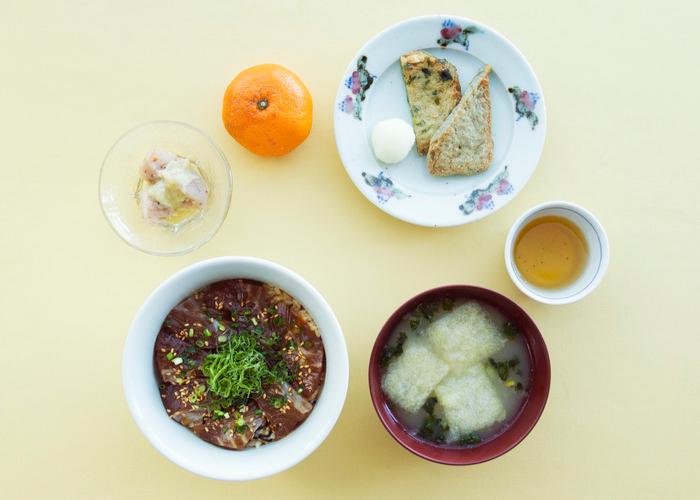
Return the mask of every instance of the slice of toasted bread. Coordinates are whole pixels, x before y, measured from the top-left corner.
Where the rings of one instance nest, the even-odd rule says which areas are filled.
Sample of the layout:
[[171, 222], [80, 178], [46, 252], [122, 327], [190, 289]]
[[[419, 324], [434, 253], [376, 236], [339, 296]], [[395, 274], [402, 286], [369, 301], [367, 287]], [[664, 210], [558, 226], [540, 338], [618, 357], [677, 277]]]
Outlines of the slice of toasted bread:
[[424, 51], [412, 51], [400, 56], [400, 62], [415, 134], [417, 150], [420, 155], [425, 155], [428, 151], [431, 137], [461, 99], [461, 93], [459, 79], [456, 68], [446, 60], [438, 58]]
[[431, 174], [437, 176], [462, 175], [473, 175], [488, 169], [493, 158], [493, 143], [491, 121], [491, 107], [489, 81], [490, 66], [486, 65], [473, 79], [461, 100], [431, 138], [428, 154], [428, 169]]

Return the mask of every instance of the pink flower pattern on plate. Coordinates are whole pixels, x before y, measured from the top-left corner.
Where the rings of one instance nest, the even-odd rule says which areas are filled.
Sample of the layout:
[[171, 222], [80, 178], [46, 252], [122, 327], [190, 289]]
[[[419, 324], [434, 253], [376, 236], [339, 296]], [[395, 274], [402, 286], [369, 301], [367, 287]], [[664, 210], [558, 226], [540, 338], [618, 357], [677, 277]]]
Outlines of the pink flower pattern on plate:
[[440, 33], [440, 37], [437, 41], [438, 45], [444, 48], [453, 43], [461, 45], [465, 47], [465, 50], [469, 50], [469, 45], [470, 43], [469, 36], [481, 32], [476, 26], [469, 26], [464, 28], [450, 19], [448, 19], [442, 22]]
[[344, 83], [351, 93], [338, 103], [339, 110], [351, 115], [358, 120], [362, 120], [362, 104], [365, 99], [367, 92], [377, 77], [369, 73], [366, 67], [367, 61], [367, 56], [363, 55], [357, 60], [357, 69], [353, 71], [349, 77], [345, 79]]
[[495, 199], [494, 195], [503, 196], [513, 193], [514, 189], [511, 183], [507, 180], [508, 174], [508, 166], [505, 166], [502, 172], [497, 175], [489, 184], [487, 187], [473, 190], [467, 197], [467, 198], [458, 208], [466, 215], [471, 215], [474, 211], [491, 210], [495, 209]]
[[478, 210], [489, 209], [493, 209], [495, 206], [492, 195], [487, 193], [485, 194], [481, 194], [478, 198], [476, 204], [476, 209]]
[[400, 199], [408, 197], [411, 197], [396, 187], [391, 179], [385, 175], [384, 171], [380, 171], [377, 176], [372, 175], [366, 172], [362, 172], [362, 176], [364, 179], [366, 184], [374, 189], [379, 203], [384, 204], [392, 198]]
[[348, 95], [339, 103], [339, 109], [344, 112], [350, 114], [352, 114], [354, 110], [354, 101], [352, 97]]
[[511, 184], [504, 178], [500, 180], [496, 189], [496, 194], [501, 195], [505, 195], [510, 194], [513, 192], [513, 188]]
[[540, 120], [534, 110], [539, 98], [539, 94], [522, 89], [518, 86], [508, 87], [508, 92], [512, 94], [515, 102], [515, 111], [517, 115], [516, 121], [518, 121], [524, 117], [530, 122], [530, 124], [533, 131]]

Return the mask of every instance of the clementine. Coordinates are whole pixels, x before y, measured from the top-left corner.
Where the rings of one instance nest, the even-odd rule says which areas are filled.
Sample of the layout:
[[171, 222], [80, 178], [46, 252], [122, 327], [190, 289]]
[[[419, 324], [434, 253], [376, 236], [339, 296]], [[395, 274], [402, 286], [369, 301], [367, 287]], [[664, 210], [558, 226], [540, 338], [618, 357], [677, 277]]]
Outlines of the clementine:
[[252, 152], [264, 156], [279, 156], [289, 153], [304, 141], [310, 133], [312, 122], [312, 100], [309, 91], [297, 75], [284, 67], [274, 64], [264, 64], [251, 67], [238, 74], [229, 84], [224, 95], [222, 117], [226, 130], [239, 143]]

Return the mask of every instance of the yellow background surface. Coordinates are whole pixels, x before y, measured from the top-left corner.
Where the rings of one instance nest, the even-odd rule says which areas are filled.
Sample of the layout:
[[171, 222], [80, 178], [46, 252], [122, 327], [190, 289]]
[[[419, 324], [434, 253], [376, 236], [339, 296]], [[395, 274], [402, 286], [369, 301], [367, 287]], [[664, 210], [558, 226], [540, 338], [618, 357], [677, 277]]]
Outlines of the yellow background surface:
[[[700, 243], [698, 125], [698, 11], [693, 2], [425, 1], [382, 2], [126, 1], [45, 2], [0, 0], [0, 103], [2, 158], [0, 172], [2, 340], [0, 367], [4, 382], [0, 398], [0, 498], [121, 498], [363, 498], [697, 498], [700, 405], [698, 385]], [[303, 275], [328, 299], [344, 329], [350, 356], [350, 386], [344, 411], [329, 438], [305, 461], [285, 473], [252, 483], [223, 483], [197, 477], [170, 463], [149, 445], [132, 420], [123, 397], [120, 376], [122, 346], [133, 315], [151, 291], [173, 272], [193, 262], [219, 255], [253, 255], [279, 262]], [[355, 52], [378, 31], [404, 18], [444, 12], [480, 20], [509, 37], [528, 58], [540, 80], [548, 105], [548, 135], [541, 163], [526, 188], [507, 207], [472, 225], [435, 231], [394, 220], [367, 201], [348, 179], [335, 149], [332, 120], [336, 87]], [[407, 298], [429, 287], [455, 283], [483, 285], [511, 297], [532, 315], [547, 341], [552, 363], [551, 398], [537, 427], [521, 445], [500, 459], [478, 466], [450, 468], [418, 459], [394, 442], [375, 417], [367, 387], [367, 361], [376, 334], [388, 315]], [[235, 185], [230, 213], [219, 233], [205, 247], [182, 257], [158, 258], [135, 251], [118, 239], [101, 215], [97, 194], [98, 169], [106, 151], [121, 133], [142, 121], [176, 119], [200, 127], [221, 146], [233, 168]], [[503, 264], [503, 243], [510, 225], [526, 208], [550, 199], [567, 199], [589, 208], [607, 228], [613, 253], [608, 274], [597, 292], [577, 304], [555, 308], [530, 301], [511, 284]], [[220, 121], [220, 99], [229, 80], [243, 68], [263, 62], [281, 63], [301, 75], [314, 97], [314, 127], [308, 140], [292, 154], [280, 159], [261, 159], [240, 148], [226, 133]]]

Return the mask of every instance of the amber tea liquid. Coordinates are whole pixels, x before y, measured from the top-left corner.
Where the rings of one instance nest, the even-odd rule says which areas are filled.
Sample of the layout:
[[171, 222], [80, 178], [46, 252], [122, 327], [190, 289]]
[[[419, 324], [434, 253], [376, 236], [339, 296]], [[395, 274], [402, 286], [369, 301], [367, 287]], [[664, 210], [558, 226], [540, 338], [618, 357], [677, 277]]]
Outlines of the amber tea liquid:
[[521, 274], [527, 281], [536, 286], [550, 289], [563, 287], [574, 282], [582, 273], [588, 258], [588, 246], [585, 238], [580, 228], [567, 218], [554, 215], [538, 217], [525, 225], [517, 235], [514, 247], [514, 258], [516, 266]]

